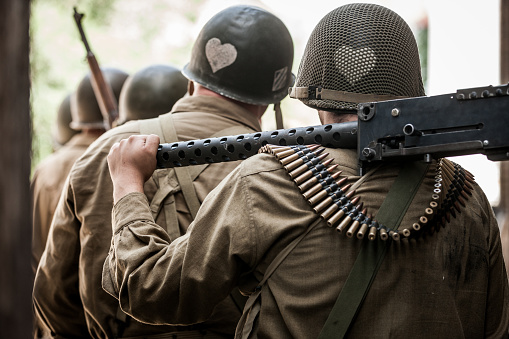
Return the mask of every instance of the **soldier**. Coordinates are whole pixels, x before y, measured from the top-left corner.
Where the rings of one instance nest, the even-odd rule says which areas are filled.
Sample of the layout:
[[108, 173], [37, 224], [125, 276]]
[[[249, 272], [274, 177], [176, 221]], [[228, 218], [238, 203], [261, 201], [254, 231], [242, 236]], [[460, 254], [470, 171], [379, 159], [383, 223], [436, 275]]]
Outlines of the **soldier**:
[[52, 133], [52, 141], [53, 151], [57, 150], [67, 143], [73, 136], [80, 131], [75, 130], [70, 127], [70, 124], [72, 120], [71, 107], [71, 94], [68, 94], [61, 103], [57, 112], [57, 120], [54, 126]]
[[[44, 159], [36, 168], [32, 177], [31, 186], [33, 221], [32, 244], [32, 267], [35, 274], [40, 259], [44, 250], [51, 222], [66, 178], [74, 162], [84, 153], [88, 146], [104, 132], [103, 118], [93, 91], [90, 79], [90, 75], [86, 75], [80, 82], [74, 94], [66, 97], [59, 107], [57, 120], [58, 124], [54, 134], [55, 145], [61, 145], [56, 152]], [[105, 79], [112, 87], [115, 96], [118, 100], [123, 83], [129, 74], [115, 68], [103, 68]]]
[[169, 112], [175, 103], [186, 94], [188, 81], [177, 68], [169, 65], [151, 65], [137, 72], [129, 77], [124, 86], [120, 94], [118, 126], [130, 120], [148, 119], [157, 117], [162, 114]]
[[[103, 288], [118, 298], [122, 309], [142, 321], [158, 323], [197, 323], [207, 318], [217, 304], [235, 285], [250, 296], [237, 330], [238, 338], [329, 338], [333, 337], [370, 338], [459, 337], [508, 338], [508, 288], [496, 219], [486, 197], [469, 172], [448, 160], [383, 164], [359, 178], [356, 151], [352, 149], [317, 149], [313, 147], [266, 146], [263, 153], [245, 160], [207, 196], [187, 234], [172, 242], [152, 217], [147, 199], [142, 190], [143, 183], [155, 169], [159, 137], [150, 135], [132, 137], [113, 146], [107, 159], [114, 185], [113, 234], [112, 246], [104, 267]], [[424, 95], [416, 42], [408, 25], [395, 13], [385, 7], [369, 4], [350, 4], [335, 9], [321, 20], [308, 41], [292, 95], [317, 110], [323, 124], [355, 120], [357, 103]], [[317, 88], [322, 96], [311, 96]], [[188, 307], [200, 303], [201, 308]]]
[[[274, 15], [264, 10], [249, 6], [234, 6], [218, 13], [203, 27], [194, 45], [190, 61], [183, 69], [183, 73], [189, 80], [188, 95], [177, 102], [170, 113], [155, 119], [132, 121], [105, 133], [85, 152], [72, 169], [55, 214], [47, 246], [36, 275], [34, 290], [34, 303], [41, 317], [57, 336], [78, 338], [82, 337], [113, 338], [130, 337], [151, 338], [232, 337], [242, 310], [243, 299], [238, 292], [224, 297], [207, 322], [187, 326], [151, 326], [126, 316], [119, 307], [118, 302], [101, 288], [102, 269], [111, 241], [111, 209], [113, 205], [113, 188], [108, 169], [106, 156], [113, 144], [132, 135], [156, 133], [165, 142], [203, 138], [214, 136], [260, 131], [260, 119], [269, 104], [277, 104], [286, 96], [292, 83], [293, 43], [286, 26]], [[164, 229], [170, 239], [176, 239], [185, 233], [199, 206], [206, 196], [238, 163], [230, 163], [157, 171], [143, 188], [151, 204], [152, 216]], [[179, 300], [165, 300], [169, 303], [179, 303]]]

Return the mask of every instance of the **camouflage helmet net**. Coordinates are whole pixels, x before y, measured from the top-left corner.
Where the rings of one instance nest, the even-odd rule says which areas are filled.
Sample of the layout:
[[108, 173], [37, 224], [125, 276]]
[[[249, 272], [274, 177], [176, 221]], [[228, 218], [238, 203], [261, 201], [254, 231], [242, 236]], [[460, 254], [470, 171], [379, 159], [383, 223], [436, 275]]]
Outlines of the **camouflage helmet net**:
[[290, 97], [299, 99], [309, 106], [317, 109], [342, 110], [356, 110], [359, 103], [395, 99], [405, 97], [413, 97], [425, 95], [421, 74], [420, 62], [417, 45], [413, 33], [407, 24], [399, 15], [384, 7], [372, 4], [349, 4], [338, 8], [327, 14], [316, 26], [308, 41], [299, 69], [295, 86], [291, 90]]

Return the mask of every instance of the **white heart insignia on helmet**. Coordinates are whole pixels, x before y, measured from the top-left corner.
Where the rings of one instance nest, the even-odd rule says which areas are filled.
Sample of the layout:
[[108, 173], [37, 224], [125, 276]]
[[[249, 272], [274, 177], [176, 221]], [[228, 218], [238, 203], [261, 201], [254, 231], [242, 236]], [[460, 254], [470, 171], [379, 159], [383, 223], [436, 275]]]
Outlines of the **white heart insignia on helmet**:
[[211, 38], [206, 44], [205, 49], [205, 53], [213, 72], [214, 73], [234, 63], [237, 57], [237, 51], [235, 47], [231, 44], [227, 43], [221, 45], [221, 40], [217, 38]]
[[346, 80], [350, 82], [353, 85], [363, 77], [367, 75], [372, 71], [376, 64], [376, 54], [371, 48], [367, 47], [355, 49], [348, 46], [342, 46], [335, 52], [335, 65], [340, 72], [345, 76]]

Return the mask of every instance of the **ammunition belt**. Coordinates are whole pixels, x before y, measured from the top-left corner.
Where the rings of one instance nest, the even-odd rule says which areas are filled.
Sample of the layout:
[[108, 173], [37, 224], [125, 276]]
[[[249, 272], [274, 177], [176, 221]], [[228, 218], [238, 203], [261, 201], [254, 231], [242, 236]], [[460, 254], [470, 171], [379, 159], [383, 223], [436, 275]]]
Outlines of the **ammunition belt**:
[[308, 145], [280, 146], [268, 144], [259, 149], [259, 153], [266, 153], [274, 155], [287, 171], [290, 177], [295, 183], [304, 197], [310, 204], [315, 212], [324, 219], [329, 227], [335, 227], [339, 233], [344, 233], [349, 238], [355, 237], [362, 240], [366, 235], [368, 239], [375, 240], [378, 235], [382, 240], [386, 240], [390, 237], [395, 240], [417, 237], [426, 233], [432, 234], [451, 221], [451, 216], [456, 217], [456, 212], [461, 214], [461, 208], [466, 206], [465, 202], [472, 194], [474, 179], [473, 175], [456, 163], [444, 158], [438, 159], [436, 169], [435, 182], [429, 205], [425, 207], [423, 215], [409, 227], [400, 230], [396, 227], [390, 227], [377, 222], [376, 216], [369, 214], [350, 184], [345, 185], [346, 177], [340, 179], [341, 171], [334, 172], [338, 165], [330, 165], [333, 159], [324, 160], [328, 155], [320, 145]]

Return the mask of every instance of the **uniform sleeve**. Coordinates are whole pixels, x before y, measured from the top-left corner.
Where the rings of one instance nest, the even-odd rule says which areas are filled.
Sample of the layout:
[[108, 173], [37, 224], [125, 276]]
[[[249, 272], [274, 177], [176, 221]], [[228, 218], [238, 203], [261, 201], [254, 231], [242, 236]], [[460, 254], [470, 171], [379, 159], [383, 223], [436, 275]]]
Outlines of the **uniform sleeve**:
[[484, 194], [480, 193], [487, 213], [487, 220], [486, 225], [489, 225], [489, 234], [488, 238], [489, 248], [489, 265], [488, 298], [486, 306], [485, 333], [485, 338], [508, 338], [509, 320], [509, 294], [508, 279], [502, 252], [499, 228], [493, 210]]
[[48, 202], [49, 197], [44, 196], [47, 191], [41, 188], [41, 185], [38, 179], [38, 170], [36, 169], [30, 185], [31, 202], [32, 212], [32, 267], [35, 274], [46, 243], [46, 235], [49, 229], [49, 223], [52, 222], [47, 220], [48, 214], [43, 212], [46, 210], [44, 204]]
[[52, 331], [58, 335], [77, 338], [88, 337], [88, 332], [79, 292], [79, 283], [78, 278], [80, 247], [79, 234], [80, 224], [74, 213], [73, 189], [68, 178], [64, 186], [63, 195], [58, 204], [48, 237], [47, 245], [40, 262], [35, 278], [33, 294], [34, 306], [39, 317]]
[[249, 206], [246, 202], [242, 181], [234, 176], [229, 176], [208, 195], [203, 203], [195, 221], [189, 228], [187, 234], [171, 242], [164, 230], [154, 223], [145, 195], [140, 193], [131, 193], [120, 199], [114, 207], [112, 213], [113, 237], [110, 251], [104, 265], [102, 283], [105, 290], [119, 299], [122, 310], [140, 321], [155, 324], [169, 324], [178, 325], [198, 323], [207, 320], [215, 305], [225, 298], [235, 285], [241, 270], [251, 259], [251, 250], [256, 249], [256, 243], [253, 239]]

